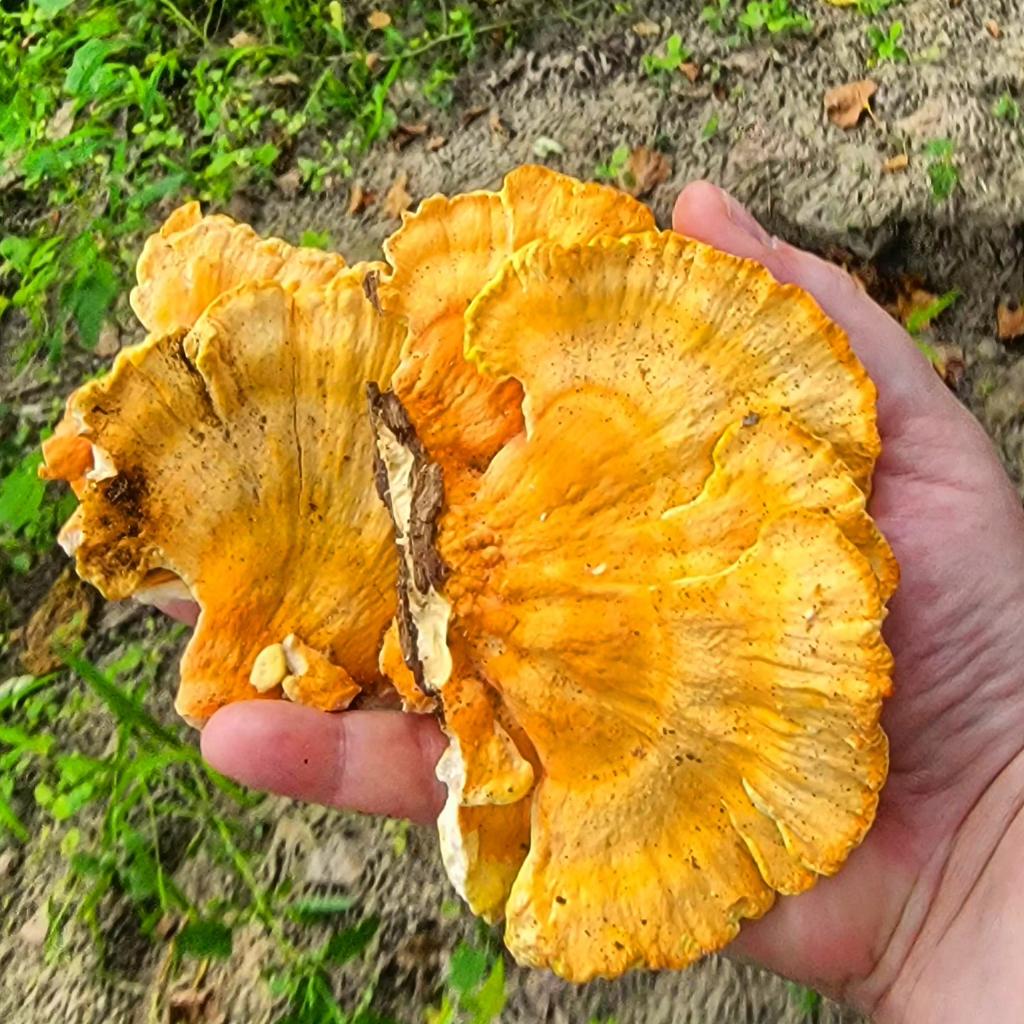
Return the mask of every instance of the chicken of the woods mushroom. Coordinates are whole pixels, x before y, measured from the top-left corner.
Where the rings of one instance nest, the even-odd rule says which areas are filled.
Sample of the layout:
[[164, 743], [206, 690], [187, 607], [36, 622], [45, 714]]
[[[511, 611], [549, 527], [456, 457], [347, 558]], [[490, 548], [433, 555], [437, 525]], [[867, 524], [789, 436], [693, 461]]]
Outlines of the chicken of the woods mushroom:
[[887, 742], [879, 721], [893, 666], [880, 630], [899, 569], [865, 507], [879, 450], [874, 388], [841, 332], [807, 295], [754, 264], [656, 227], [648, 210], [625, 194], [530, 166], [511, 171], [500, 190], [426, 199], [385, 244], [386, 263], [346, 267], [340, 258], [260, 239], [244, 226], [185, 207], [146, 245], [132, 302], [150, 336], [119, 356], [110, 374], [77, 390], [46, 452], [46, 474], [71, 481], [81, 503], [62, 535], [82, 574], [112, 598], [186, 587], [202, 610], [182, 663], [178, 710], [200, 722], [226, 702], [264, 694], [335, 710], [388, 680], [408, 712], [436, 714], [450, 740], [437, 770], [449, 793], [439, 824], [444, 867], [471, 910], [492, 922], [504, 918], [506, 943], [516, 959], [578, 981], [639, 967], [679, 968], [731, 941], [744, 921], [837, 870], [870, 828], [887, 771]]

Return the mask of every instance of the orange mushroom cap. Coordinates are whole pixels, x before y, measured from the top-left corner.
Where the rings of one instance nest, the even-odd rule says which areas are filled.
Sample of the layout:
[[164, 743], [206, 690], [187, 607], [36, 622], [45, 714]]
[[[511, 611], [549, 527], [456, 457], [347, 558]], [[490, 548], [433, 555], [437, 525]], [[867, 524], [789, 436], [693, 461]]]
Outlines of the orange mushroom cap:
[[119, 354], [111, 373], [78, 389], [68, 403], [81, 437], [102, 457], [103, 473], [91, 471], [74, 518], [76, 568], [109, 598], [121, 599], [148, 585], [155, 572], [172, 573], [185, 584], [200, 607], [199, 621], [182, 660], [177, 709], [189, 719], [203, 721], [225, 702], [281, 692], [321, 708], [343, 708], [362, 687], [378, 679], [378, 650], [394, 609], [395, 559], [389, 518], [373, 492], [372, 454], [374, 441], [365, 408], [365, 381], [387, 378], [396, 364], [402, 336], [393, 321], [380, 316], [364, 294], [365, 265], [340, 272], [323, 288], [290, 293], [277, 283], [246, 284], [215, 299], [189, 331], [154, 337]]
[[[734, 938], [742, 919], [765, 913], [778, 892], [797, 893], [836, 870], [870, 827], [887, 767], [887, 743], [878, 721], [892, 671], [880, 624], [899, 574], [891, 552], [866, 512], [865, 497], [879, 449], [873, 387], [837, 326], [800, 290], [777, 284], [764, 269], [667, 232], [568, 246], [536, 241], [512, 256], [465, 313], [465, 351], [481, 371], [521, 386], [525, 430], [498, 450], [471, 489], [451, 493], [433, 531], [442, 572], [418, 573], [412, 535], [425, 535], [415, 516], [395, 516], [403, 573], [401, 603], [415, 637], [411, 660], [440, 702], [451, 743], [438, 771], [450, 791], [441, 823], [446, 867], [471, 907], [491, 920], [505, 912], [507, 944], [518, 960], [582, 981], [635, 967], [681, 967]], [[412, 480], [429, 477], [430, 443], [409, 443]], [[511, 801], [495, 797], [509, 777], [521, 779]]]

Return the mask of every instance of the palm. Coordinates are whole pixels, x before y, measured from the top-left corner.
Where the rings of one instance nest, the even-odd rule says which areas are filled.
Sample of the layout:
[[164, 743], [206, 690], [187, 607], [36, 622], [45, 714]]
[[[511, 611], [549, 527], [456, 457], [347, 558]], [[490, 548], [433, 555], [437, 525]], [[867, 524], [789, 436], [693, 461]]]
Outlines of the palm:
[[[674, 227], [723, 249], [763, 262], [777, 278], [804, 286], [847, 334], [879, 389], [879, 422], [884, 444], [870, 508], [901, 564], [902, 580], [884, 630], [896, 657], [895, 691], [883, 715], [891, 746], [891, 771], [874, 828], [840, 874], [799, 897], [783, 899], [766, 918], [747, 926], [734, 946], [737, 951], [870, 1009], [883, 1003], [917, 936], [938, 900], [940, 876], [955, 861], [966, 866], [965, 886], [984, 868], [983, 847], [964, 823], [1024, 745], [1024, 711], [1014, 706], [1014, 616], [1024, 584], [1024, 513], [981, 428], [951, 396], [902, 330], [837, 268], [768, 238], [748, 214], [710, 186], [699, 184], [686, 189], [676, 206]], [[444, 800], [432, 768], [445, 743], [433, 719], [379, 712], [351, 712], [335, 717], [274, 701], [225, 707], [203, 733], [203, 751], [218, 769], [256, 787], [333, 805], [430, 821]], [[252, 749], [275, 750], [275, 759], [252, 759]]]
[[740, 950], [789, 975], [809, 980], [868, 1009], [885, 998], [905, 950], [896, 947], [922, 923], [959, 831], [981, 797], [1022, 748], [1021, 711], [1014, 707], [1016, 665], [1015, 622], [1024, 580], [1024, 519], [1019, 500], [978, 423], [955, 401], [903, 332], [841, 272], [789, 247], [769, 241], [739, 210], [740, 227], [684, 193], [677, 210], [677, 227], [743, 255], [761, 259], [779, 277], [806, 287], [851, 336], [851, 341], [878, 385], [883, 454], [876, 471], [871, 511], [900, 561], [901, 579], [884, 631], [896, 659], [894, 694], [882, 714], [891, 747], [890, 775], [872, 832], [841, 873], [800, 897], [785, 900], [764, 920], [749, 927], [737, 944]]

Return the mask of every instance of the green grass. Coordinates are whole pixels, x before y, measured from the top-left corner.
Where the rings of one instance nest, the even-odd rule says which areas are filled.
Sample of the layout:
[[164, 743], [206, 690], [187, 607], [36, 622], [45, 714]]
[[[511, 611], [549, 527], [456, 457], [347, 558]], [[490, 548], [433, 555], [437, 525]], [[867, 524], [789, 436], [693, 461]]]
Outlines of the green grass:
[[666, 81], [681, 68], [684, 63], [692, 56], [691, 51], [685, 47], [679, 34], [671, 34], [659, 52], [643, 55], [641, 59], [641, 68], [646, 75], [653, 80]]
[[751, 0], [744, 5], [735, 4], [733, 0], [714, 0], [702, 8], [699, 17], [716, 33], [726, 37], [726, 45], [735, 46], [763, 35], [780, 36], [794, 33], [805, 34], [813, 30], [814, 23], [812, 18], [795, 7], [790, 0]]
[[39, 354], [58, 360], [69, 338], [88, 350], [96, 345], [102, 326], [125, 292], [141, 233], [156, 224], [160, 206], [190, 196], [218, 204], [239, 190], [264, 187], [280, 174], [297, 170], [303, 188], [313, 193], [349, 175], [356, 159], [397, 124], [396, 86], [416, 82], [416, 109], [448, 106], [456, 73], [477, 55], [509, 44], [529, 14], [495, 17], [492, 4], [450, 4], [413, 0], [392, 11], [392, 24], [378, 30], [338, 1], [264, 0], [178, 6], [170, 0], [37, 0], [17, 10], [0, 12], [0, 184], [0, 221], [11, 226], [0, 240], [0, 312], [19, 311], [30, 323], [20, 355], [23, 363]]
[[959, 185], [959, 174], [954, 160], [956, 151], [954, 143], [948, 139], [934, 139], [924, 146], [924, 155], [928, 158], [927, 170], [933, 201], [944, 202], [950, 198]]
[[[70, 670], [36, 680], [24, 677], [0, 696], [0, 840], [20, 844], [34, 837], [47, 848], [58, 849], [62, 866], [52, 884], [47, 942], [50, 956], [59, 956], [74, 928], [87, 928], [101, 968], [108, 950], [102, 912], [114, 899], [132, 908], [138, 932], [157, 946], [169, 943], [174, 962], [221, 960], [233, 956], [233, 938], [244, 925], [255, 925], [274, 950], [265, 967], [266, 982], [280, 1009], [278, 1024], [368, 1024], [385, 1021], [372, 1011], [372, 984], [346, 1008], [334, 996], [337, 972], [365, 955], [376, 937], [378, 921], [361, 913], [358, 900], [344, 895], [301, 898], [287, 880], [273, 887], [260, 882], [260, 861], [269, 838], [261, 818], [253, 813], [261, 798], [243, 791], [208, 768], [181, 729], [164, 727], [147, 708], [162, 661], [175, 651], [174, 638], [155, 633], [125, 649], [101, 669], [79, 654], [66, 654]], [[477, 996], [464, 968], [453, 977], [450, 1002], [459, 1012], [450, 1020], [490, 1021], [486, 1015], [462, 1016], [461, 1006], [492, 1006], [503, 993], [503, 982], [486, 980]], [[114, 724], [103, 749], [78, 747], [72, 725], [86, 713], [107, 715]], [[201, 900], [190, 890], [188, 865], [196, 860], [221, 878], [216, 899]]]

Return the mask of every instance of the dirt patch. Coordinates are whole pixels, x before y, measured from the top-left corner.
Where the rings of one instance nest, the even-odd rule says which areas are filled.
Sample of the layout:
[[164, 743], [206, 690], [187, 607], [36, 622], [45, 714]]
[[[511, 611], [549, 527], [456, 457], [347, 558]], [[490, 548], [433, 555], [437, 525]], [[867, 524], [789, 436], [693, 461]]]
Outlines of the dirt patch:
[[[456, 107], [400, 147], [380, 147], [356, 168], [354, 182], [329, 195], [239, 197], [233, 211], [258, 227], [296, 240], [304, 228], [330, 232], [333, 245], [351, 259], [374, 257], [398, 220], [365, 195], [385, 196], [398, 181], [418, 200], [434, 192], [496, 186], [505, 170], [543, 155], [553, 167], [587, 178], [619, 146], [650, 146], [666, 154], [672, 171], [649, 197], [661, 224], [668, 225], [674, 196], [687, 181], [706, 177], [730, 189], [775, 233], [820, 251], [843, 250], [894, 274], [918, 273], [936, 294], [958, 287], [963, 297], [939, 322], [936, 340], [962, 347], [964, 366], [957, 393], [986, 425], [1017, 485], [1024, 485], [1024, 361], [1019, 350], [996, 339], [996, 305], [1024, 293], [1024, 150], [1019, 129], [992, 116], [993, 102], [1005, 92], [1024, 97], [1024, 17], [1014, 0], [951, 7], [946, 0], [920, 0], [897, 8], [912, 63], [874, 67], [873, 115], [848, 132], [829, 122], [822, 104], [827, 89], [865, 76], [865, 19], [816, 4], [814, 36], [764, 39], [733, 50], [694, 18], [673, 24], [669, 5], [651, 5], [635, 18], [659, 25], [654, 37], [597, 19], [575, 37], [563, 29], [460, 81]], [[382, 920], [376, 955], [347, 970], [338, 982], [351, 1002], [375, 979], [378, 1011], [412, 1024], [436, 998], [448, 953], [475, 925], [452, 909], [433, 836], [413, 829], [402, 853], [392, 825], [269, 800], [253, 813], [253, 826], [267, 829], [266, 877], [292, 877], [312, 891], [350, 892]], [[0, 875], [0, 1019], [16, 1024], [63, 1019], [89, 1024], [160, 1020], [161, 996], [174, 981], [159, 953], [126, 929], [120, 978], [98, 977], [87, 937], [72, 936], [68, 959], [52, 965], [21, 934], [49, 897], [57, 861], [53, 837], [43, 832]], [[509, 1003], [502, 1021], [584, 1022], [612, 1017], [620, 1024], [703, 1022], [795, 1022], [802, 1017], [782, 979], [714, 957], [685, 974], [642, 975], [578, 987], [508, 964]], [[274, 1004], [260, 978], [266, 950], [240, 940], [237, 959], [207, 976], [226, 1021], [256, 1024], [274, 1019]], [[653, 82], [639, 71], [640, 58], [673, 31], [681, 32], [699, 73]], [[951, 139], [960, 184], [948, 202], [935, 202], [929, 177], [928, 141]], [[818, 1021], [854, 1021], [854, 1015], [827, 1004], [818, 1011]], [[886, 172], [885, 162], [906, 154], [906, 169]], [[1002, 27], [997, 40], [984, 27], [991, 17]], [[207, 885], [222, 877], [210, 868]]]

